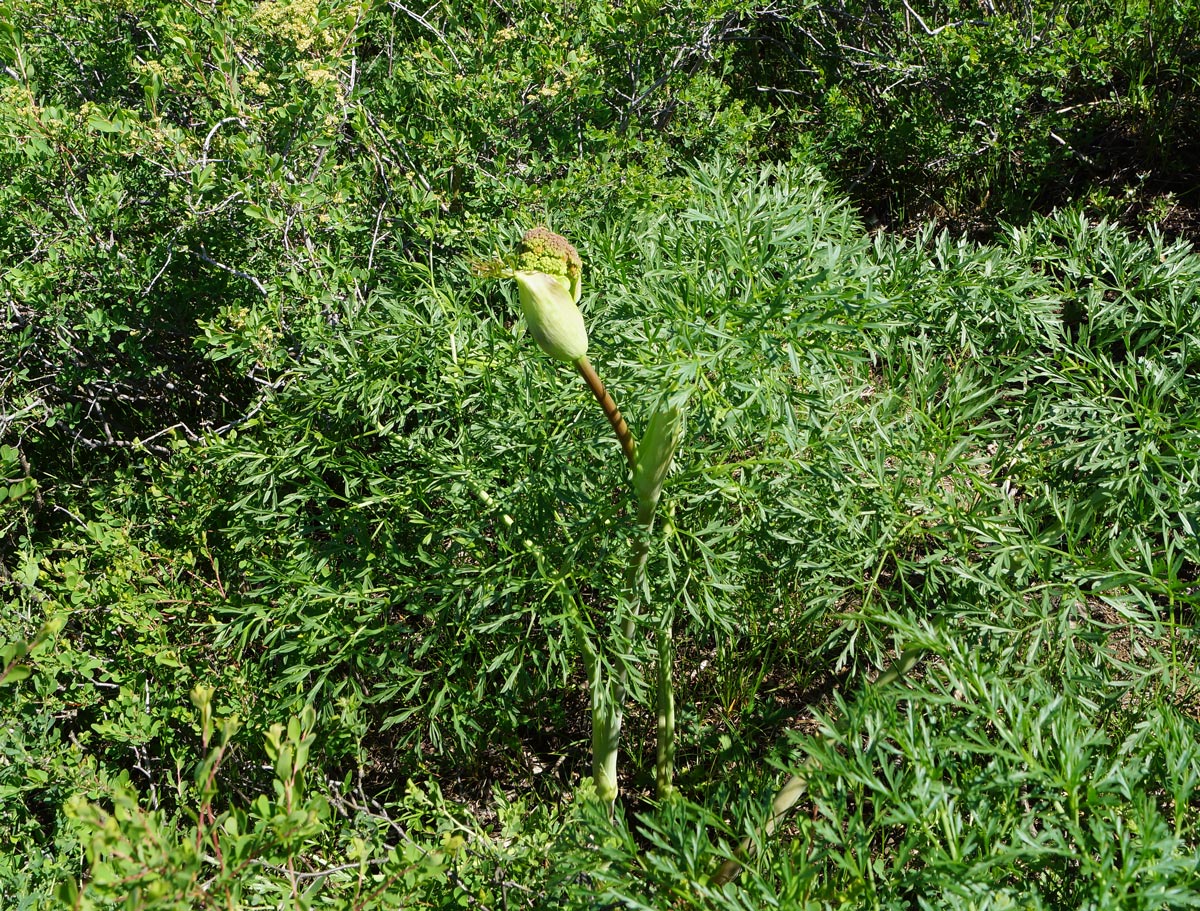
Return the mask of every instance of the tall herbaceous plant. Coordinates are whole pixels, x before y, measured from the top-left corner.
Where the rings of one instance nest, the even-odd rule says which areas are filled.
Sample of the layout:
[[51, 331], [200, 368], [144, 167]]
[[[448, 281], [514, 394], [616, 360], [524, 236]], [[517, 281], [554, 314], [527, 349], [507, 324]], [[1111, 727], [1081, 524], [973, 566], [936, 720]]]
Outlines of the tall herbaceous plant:
[[[513, 254], [477, 266], [478, 273], [489, 278], [511, 278], [517, 282], [520, 307], [531, 335], [546, 355], [574, 366], [594, 395], [614, 431], [629, 468], [637, 504], [626, 577], [615, 598], [619, 616], [612, 642], [599, 642], [589, 635], [579, 617], [578, 628], [591, 701], [593, 782], [599, 797], [611, 806], [618, 796], [618, 761], [623, 711], [631, 670], [630, 646], [639, 614], [651, 608], [645, 576], [655, 515], [667, 475], [683, 434], [684, 414], [682, 403], [665, 396], [649, 419], [640, 445], [587, 356], [588, 334], [578, 303], [582, 294], [582, 262], [576, 249], [565, 238], [544, 228], [535, 228], [525, 233]], [[658, 664], [656, 699], [657, 734], [656, 789], [661, 798], [672, 790], [675, 723], [671, 668], [671, 613], [661, 605], [652, 621], [656, 632]]]
[[[746, 643], [757, 634], [776, 644], [739, 660], [792, 663], [798, 636], [854, 642], [852, 662], [858, 670], [885, 664], [873, 690], [888, 688], [907, 674], [931, 642], [913, 624], [873, 624], [866, 615], [840, 614], [841, 633], [827, 625], [842, 596], [827, 578], [859, 579], [861, 570], [823, 546], [832, 530], [830, 516], [845, 499], [849, 478], [829, 467], [854, 427], [843, 417], [868, 403], [850, 376], [864, 326], [880, 307], [864, 239], [849, 214], [823, 196], [821, 183], [808, 174], [771, 170], [748, 184], [733, 169], [718, 165], [691, 174], [692, 197], [678, 210], [630, 224], [609, 224], [587, 235], [603, 291], [581, 314], [584, 263], [570, 242], [542, 227], [528, 231], [511, 252], [475, 266], [484, 279], [515, 281], [523, 324], [545, 355], [573, 366], [593, 393], [621, 446], [632, 496], [625, 528], [598, 521], [597, 553], [608, 553], [624, 537], [625, 571], [583, 581], [571, 630], [588, 680], [592, 722], [592, 770], [595, 790], [610, 812], [630, 778], [620, 770], [622, 723], [644, 678], [653, 697], [656, 747], [655, 780], [660, 813], [682, 812], [687, 802], [665, 802], [676, 785], [690, 796], [699, 782], [707, 800], [727, 801], [748, 779], [731, 782], [685, 738], [681, 778], [676, 782], [673, 623], [687, 618], [690, 650], [713, 640]], [[730, 882], [805, 796], [826, 763], [789, 765], [769, 803], [727, 807], [724, 815], [742, 820], [700, 865], [712, 886]], [[598, 359], [606, 370], [621, 370], [622, 396], [649, 403], [645, 418], [626, 421], [589, 358], [589, 325], [596, 339], [622, 338]], [[688, 458], [663, 492], [686, 435]], [[643, 659], [639, 632], [650, 631], [656, 647]], [[578, 464], [579, 453], [555, 452], [549, 457]], [[842, 722], [833, 721], [824, 736], [841, 737]], [[636, 257], [636, 274], [620, 267], [626, 257]], [[687, 690], [705, 699], [690, 672]], [[501, 508], [488, 494], [479, 495], [494, 512]], [[839, 403], [836, 414], [823, 405], [830, 396]], [[597, 501], [591, 508], [607, 517], [614, 515]], [[656, 671], [642, 675], [642, 659]]]

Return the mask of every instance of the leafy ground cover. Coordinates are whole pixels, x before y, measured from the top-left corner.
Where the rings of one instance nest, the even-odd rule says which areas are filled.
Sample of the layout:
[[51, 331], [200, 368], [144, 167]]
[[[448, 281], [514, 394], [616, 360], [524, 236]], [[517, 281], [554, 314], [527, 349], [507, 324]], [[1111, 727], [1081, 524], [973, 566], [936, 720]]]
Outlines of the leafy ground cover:
[[[1200, 258], [1186, 240], [1195, 190], [1197, 50], [1190, 5], [808, 5], [520, 5], [285, 2], [34, 2], [0, 5], [0, 294], [0, 894], [2, 907], [1181, 908], [1200, 904], [1200, 713], [1195, 665], [1200, 513]], [[673, 608], [677, 794], [654, 799], [653, 618], [635, 630], [618, 803], [612, 815], [591, 791], [585, 643], [613, 638], [615, 592], [635, 542], [626, 464], [587, 388], [533, 344], [511, 291], [471, 273], [537, 223], [567, 235], [581, 252], [590, 355], [637, 431], [665, 394], [687, 395], [687, 427], [650, 545], [649, 594]], [[763, 836], [775, 790], [791, 779], [805, 792], [772, 836]], [[870, 682], [905, 649], [922, 656], [900, 681]], [[736, 855], [745, 868], [727, 884], [717, 870]]]

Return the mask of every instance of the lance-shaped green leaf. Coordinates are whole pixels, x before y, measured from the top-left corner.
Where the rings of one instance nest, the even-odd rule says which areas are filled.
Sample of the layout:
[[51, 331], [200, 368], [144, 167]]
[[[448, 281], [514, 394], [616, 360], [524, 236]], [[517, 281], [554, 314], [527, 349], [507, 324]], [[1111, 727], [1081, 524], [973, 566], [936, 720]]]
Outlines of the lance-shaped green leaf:
[[680, 404], [670, 403], [659, 406], [651, 418], [645, 434], [637, 449], [637, 462], [634, 474], [634, 484], [640, 505], [644, 508], [652, 510], [658, 501], [670, 466], [683, 434], [684, 412]]

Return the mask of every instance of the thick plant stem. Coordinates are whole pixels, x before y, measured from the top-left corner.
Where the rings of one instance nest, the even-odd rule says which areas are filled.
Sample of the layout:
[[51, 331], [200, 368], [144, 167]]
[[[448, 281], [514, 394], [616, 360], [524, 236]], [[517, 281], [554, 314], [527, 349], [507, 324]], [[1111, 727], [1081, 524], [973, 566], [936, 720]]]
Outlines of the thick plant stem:
[[608, 694], [601, 688], [597, 687], [592, 691], [593, 707], [593, 780], [597, 796], [611, 808], [615, 803], [619, 793], [618, 771], [619, 741], [622, 718], [619, 706], [603, 704], [597, 701]]
[[[783, 786], [777, 793], [772, 803], [771, 814], [763, 828], [762, 838], [769, 837], [781, 821], [807, 791], [809, 774], [818, 767], [815, 759], [810, 757], [803, 765]], [[721, 886], [731, 881], [740, 871], [745, 861], [753, 854], [754, 840], [748, 835], [740, 844], [733, 857], [722, 863], [711, 880], [714, 885]], [[917, 662], [924, 650], [919, 647], [910, 647], [904, 651], [898, 659], [875, 679], [873, 686], [878, 687], [888, 685], [903, 677]]]
[[[653, 528], [655, 510], [653, 505], [639, 503], [636, 524], [636, 535], [630, 555], [630, 562], [627, 575], [627, 600], [622, 627], [622, 636], [627, 643], [633, 639], [645, 589], [645, 569], [648, 561], [650, 546], [650, 539]], [[628, 676], [626, 666], [622, 663], [619, 673], [619, 683], [623, 692], [626, 685]]]
[[674, 792], [673, 781], [675, 746], [675, 709], [673, 687], [673, 648], [671, 611], [666, 611], [657, 631], [657, 690], [656, 713], [657, 740], [656, 753], [656, 793], [659, 801], [668, 797]]
[[[593, 722], [593, 775], [598, 792], [611, 806], [617, 795], [616, 773], [624, 706], [628, 693], [629, 666], [627, 658], [620, 656], [616, 660], [617, 670], [610, 686], [597, 685], [592, 688]], [[622, 607], [624, 614], [621, 625], [618, 655], [629, 647], [636, 632], [636, 621], [640, 613], [645, 569], [649, 553], [649, 539], [655, 511], [640, 507], [638, 512], [637, 535], [633, 545], [627, 579], [627, 594]], [[606, 782], [611, 782], [611, 790], [601, 792], [601, 773]]]
[[[589, 658], [586, 654], [593, 715], [593, 777], [598, 794], [611, 806], [618, 795], [617, 772], [620, 736], [629, 678], [628, 659], [618, 658], [615, 679], [606, 687], [594, 650]], [[656, 693], [657, 713], [656, 789], [660, 798], [667, 796], [673, 788], [675, 718], [672, 676], [673, 657], [669, 617], [664, 617], [657, 632], [658, 664]], [[647, 587], [645, 578], [658, 495], [656, 490], [652, 500], [639, 496], [635, 536], [631, 550], [620, 630], [619, 654], [628, 650], [634, 638]], [[574, 362], [612, 426], [631, 472], [637, 473], [637, 446], [632, 433], [613, 399], [585, 356]]]
[[[619, 793], [617, 773], [620, 739], [629, 672], [626, 660], [620, 659], [615, 677], [606, 681], [599, 657], [588, 642], [584, 656], [588, 676], [593, 719], [593, 780], [599, 797], [612, 807]], [[653, 509], [647, 510], [639, 507], [637, 523], [638, 535], [634, 542], [627, 582], [628, 596], [623, 607], [624, 615], [621, 624], [622, 652], [634, 636], [643, 574], [649, 551], [649, 534], [653, 519]], [[636, 443], [632, 433], [615, 402], [587, 358], [583, 357], [575, 362], [575, 366], [599, 403], [615, 433], [631, 472], [636, 470]], [[581, 637], [586, 641], [586, 635], [581, 628]]]
[[621, 707], [611, 699], [611, 695], [604, 683], [602, 666], [594, 646], [581, 619], [577, 615], [576, 620], [588, 683], [593, 725], [592, 745], [593, 779], [597, 794], [608, 805], [614, 804], [618, 793], [617, 764], [621, 718]]
[[632, 433], [611, 396], [585, 355], [575, 362], [575, 366], [593, 393], [613, 428], [631, 471], [636, 469], [636, 446]]
[[[629, 600], [626, 606], [625, 618], [620, 629], [627, 642], [633, 638], [639, 612], [641, 614], [642, 594], [646, 585], [646, 564], [650, 556], [650, 535], [654, 530], [654, 508], [640, 502], [637, 506], [637, 536], [634, 540], [634, 547], [629, 554], [629, 574], [625, 578], [625, 591], [629, 593]], [[624, 688], [626, 676], [623, 668], [620, 681]]]

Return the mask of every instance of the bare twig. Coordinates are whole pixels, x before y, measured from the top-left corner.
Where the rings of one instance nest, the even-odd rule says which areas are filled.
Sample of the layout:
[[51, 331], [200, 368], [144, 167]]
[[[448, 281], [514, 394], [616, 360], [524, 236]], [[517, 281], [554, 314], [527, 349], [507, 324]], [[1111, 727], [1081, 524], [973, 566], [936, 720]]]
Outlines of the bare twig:
[[911, 6], [907, 0], [901, 0], [905, 9], [917, 22], [925, 33], [929, 36], [935, 36], [946, 29], [956, 27], [963, 24], [963, 20], [959, 20], [944, 24], [936, 28], [931, 29], [922, 18]]
[[245, 125], [238, 116], [230, 116], [218, 121], [209, 131], [203, 144], [202, 153], [199, 164], [203, 166], [207, 164], [210, 144], [217, 131], [224, 125], [231, 122], [238, 122], [244, 129]]
[[141, 295], [145, 296], [149, 294], [170, 264], [173, 258], [173, 248], [174, 234], [167, 245], [167, 255], [162, 265], [158, 271], [143, 290]]
[[323, 878], [341, 872], [358, 869], [363, 865], [376, 866], [387, 862], [382, 858], [369, 858], [360, 862], [358, 861], [307, 872], [298, 872], [257, 859], [253, 860], [254, 865], [275, 873], [286, 875], [295, 880], [305, 880]]
[[463, 68], [461, 62], [454, 51], [453, 47], [443, 34], [425, 18], [421, 15], [409, 9], [403, 5], [394, 0], [389, 5], [394, 9], [401, 11], [433, 33], [446, 47], [455, 63], [457, 69], [461, 72]]
[[1059, 143], [1084, 162], [1090, 166], [1094, 167], [1096, 163], [1092, 158], [1081, 152], [1052, 130], [1048, 132], [1052, 139]]
[[24, 407], [16, 411], [5, 414], [0, 414], [0, 433], [6, 430], [9, 425], [13, 423], [19, 418], [34, 411], [39, 408], [45, 408], [46, 406], [44, 399], [38, 398]]
[[286, 381], [286, 376], [280, 378], [274, 382], [266, 385], [263, 392], [253, 406], [243, 415], [211, 431], [216, 435], [220, 436], [246, 423], [258, 414], [265, 406], [275, 392], [282, 388]]
[[81, 527], [86, 529], [86, 523], [77, 515], [68, 509], [56, 503], [53, 508], [56, 511], [62, 512], [72, 519]]
[[222, 270], [251, 282], [258, 291], [265, 297], [269, 297], [269, 292], [259, 279], [247, 273], [219, 262], [212, 258], [202, 247], [194, 254], [206, 262]]

